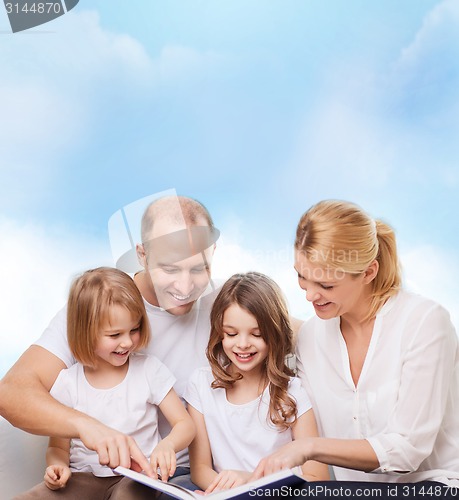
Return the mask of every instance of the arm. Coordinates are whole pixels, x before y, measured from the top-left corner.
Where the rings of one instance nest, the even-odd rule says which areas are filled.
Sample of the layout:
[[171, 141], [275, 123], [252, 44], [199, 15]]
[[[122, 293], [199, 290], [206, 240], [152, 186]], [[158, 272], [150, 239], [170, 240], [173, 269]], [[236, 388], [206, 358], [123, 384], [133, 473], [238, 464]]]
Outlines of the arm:
[[46, 461], [48, 466], [45, 472], [44, 481], [47, 487], [52, 490], [56, 490], [65, 487], [71, 475], [71, 471], [69, 467], [69, 462], [70, 440], [61, 438], [50, 438], [46, 455]]
[[158, 467], [160, 469], [161, 477], [166, 480], [175, 473], [176, 465], [176, 458], [175, 454], [189, 445], [195, 435], [195, 426], [190, 416], [174, 390], [172, 388], [158, 406], [172, 428], [169, 434], [163, 439], [159, 443], [154, 449], [150, 458], [150, 464], [152, 465], [154, 478]]
[[189, 447], [191, 475], [191, 480], [204, 491], [217, 476], [217, 472], [213, 470], [211, 450], [203, 415], [192, 406], [188, 404], [188, 411], [196, 427], [196, 435]]
[[210, 444], [203, 415], [192, 406], [188, 405], [188, 410], [196, 426], [196, 435], [189, 448], [190, 455], [191, 477], [193, 483], [200, 487], [206, 494], [218, 491], [232, 488], [245, 483], [249, 480], [251, 473], [244, 471], [227, 470], [217, 473], [213, 468]]
[[[36, 345], [31, 345], [5, 376], [0, 385], [0, 413], [14, 425], [28, 432], [65, 438], [80, 438], [88, 448], [97, 452], [101, 464], [113, 467], [120, 465], [131, 467], [131, 457], [142, 468], [151, 474], [150, 466], [133, 439], [105, 426], [96, 420], [88, 416], [61, 404], [50, 395], [49, 391], [60, 372], [65, 366], [61, 360], [49, 351]], [[23, 405], [26, 400], [28, 405]]]
[[[297, 440], [318, 437], [318, 432], [314, 414], [312, 408], [299, 417], [292, 428], [293, 440]], [[328, 468], [326, 464], [313, 460], [307, 460], [302, 466], [302, 473], [306, 480], [312, 481], [330, 480]]]
[[[309, 473], [308, 461], [317, 461], [327, 464], [350, 468], [369, 472], [380, 466], [373, 448], [366, 440], [329, 439], [325, 438], [300, 438], [284, 446], [269, 456], [261, 460], [254, 472], [251, 479], [254, 480], [282, 469], [294, 467], [298, 465], [302, 465], [303, 474]], [[314, 466], [314, 474], [318, 474], [317, 470]], [[319, 480], [318, 476], [317, 478], [307, 479], [312, 480]]]

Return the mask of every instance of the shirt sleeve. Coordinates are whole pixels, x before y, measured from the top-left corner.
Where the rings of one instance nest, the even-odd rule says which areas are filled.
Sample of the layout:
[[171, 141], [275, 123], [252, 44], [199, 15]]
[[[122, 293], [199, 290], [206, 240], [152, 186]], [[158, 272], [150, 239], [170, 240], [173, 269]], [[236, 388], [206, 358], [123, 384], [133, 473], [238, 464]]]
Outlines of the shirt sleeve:
[[415, 310], [405, 326], [406, 330], [417, 329], [405, 351], [400, 377], [397, 402], [391, 413], [385, 432], [367, 438], [378, 458], [380, 467], [371, 472], [382, 473], [404, 473], [416, 471], [424, 459], [430, 456], [444, 417], [448, 396], [454, 376], [458, 340], [448, 314], [440, 305], [434, 304], [425, 311]]
[[63, 361], [67, 367], [72, 366], [76, 361], [71, 352], [68, 344], [67, 335], [67, 308], [65, 307], [59, 311], [44, 331], [41, 336], [34, 344], [43, 347]]
[[[73, 408], [75, 405], [76, 392], [77, 390], [75, 384], [71, 382], [76, 379], [72, 378], [72, 374], [70, 369], [64, 369], [59, 372], [59, 374], [50, 390], [50, 395], [55, 399], [64, 405]], [[76, 374], [76, 370], [72, 370], [74, 376]]]
[[201, 400], [199, 388], [204, 381], [204, 377], [202, 375], [202, 369], [197, 368], [193, 373], [187, 385], [185, 393], [184, 398], [188, 404], [190, 404], [194, 408], [201, 413], [203, 413]]
[[312, 408], [312, 406], [306, 391], [301, 384], [301, 380], [297, 377], [292, 377], [289, 383], [289, 387], [288, 389], [289, 395], [295, 399], [297, 406], [297, 416], [298, 418]]
[[158, 359], [154, 356], [146, 356], [144, 367], [147, 380], [150, 390], [150, 397], [148, 402], [155, 405], [159, 405], [175, 384], [176, 380], [168, 368]]

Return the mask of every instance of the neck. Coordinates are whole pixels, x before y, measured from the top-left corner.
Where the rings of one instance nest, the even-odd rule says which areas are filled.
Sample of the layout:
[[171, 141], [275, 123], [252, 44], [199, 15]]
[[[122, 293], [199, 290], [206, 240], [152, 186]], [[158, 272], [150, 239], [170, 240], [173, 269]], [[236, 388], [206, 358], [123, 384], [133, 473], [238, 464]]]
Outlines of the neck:
[[121, 366], [114, 366], [109, 363], [102, 362], [98, 362], [95, 367], [84, 366], [84, 372], [87, 380], [90, 384], [92, 386], [99, 389], [109, 389], [116, 386], [123, 381], [127, 373], [129, 365], [129, 360]]
[[[242, 373], [243, 377], [235, 382], [234, 386], [258, 389], [261, 394], [266, 386], [266, 382], [267, 378], [264, 370], [259, 369], [257, 370], [253, 370], [249, 372]], [[238, 370], [234, 368], [234, 372]]]

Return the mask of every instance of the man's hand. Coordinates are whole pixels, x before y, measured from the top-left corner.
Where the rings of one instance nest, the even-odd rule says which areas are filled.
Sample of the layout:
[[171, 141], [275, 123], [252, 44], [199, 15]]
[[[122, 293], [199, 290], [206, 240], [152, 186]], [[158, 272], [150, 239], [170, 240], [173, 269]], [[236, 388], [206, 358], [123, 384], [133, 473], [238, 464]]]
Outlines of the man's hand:
[[78, 429], [80, 438], [86, 447], [94, 451], [98, 454], [100, 464], [114, 468], [120, 465], [124, 467], [139, 471], [144, 470], [149, 476], [154, 477], [154, 472], [152, 467], [142, 452], [133, 438], [111, 428], [106, 426], [94, 419], [83, 418], [79, 424]]
[[44, 477], [44, 481], [46, 485], [49, 489], [54, 490], [60, 489], [65, 487], [71, 475], [71, 471], [69, 467], [61, 465], [51, 465], [46, 468]]
[[223, 490], [227, 490], [243, 484], [247, 483], [251, 475], [249, 472], [242, 471], [236, 470], [224, 470], [219, 473], [205, 491], [205, 494]]

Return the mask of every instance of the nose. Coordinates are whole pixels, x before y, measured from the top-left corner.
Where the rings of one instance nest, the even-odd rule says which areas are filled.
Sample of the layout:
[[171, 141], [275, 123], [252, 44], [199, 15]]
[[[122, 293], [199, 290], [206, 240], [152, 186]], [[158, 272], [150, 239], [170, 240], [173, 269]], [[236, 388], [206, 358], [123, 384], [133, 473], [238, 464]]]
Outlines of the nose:
[[131, 337], [131, 336], [127, 333], [123, 335], [120, 340], [120, 346], [121, 346], [125, 348], [130, 348], [133, 344]]
[[248, 335], [240, 333], [238, 336], [237, 341], [237, 347], [241, 349], [247, 349], [249, 346], [250, 348], [250, 340]]
[[175, 284], [176, 288], [180, 295], [187, 296], [193, 291], [194, 287], [194, 282], [192, 277], [189, 272], [183, 272], [178, 276]]
[[314, 288], [308, 288], [306, 291], [306, 300], [310, 302], [313, 302], [318, 300], [320, 296], [320, 293]]

